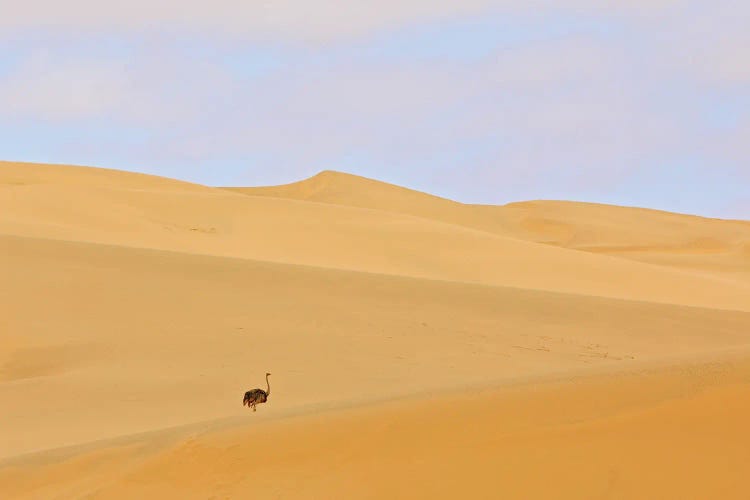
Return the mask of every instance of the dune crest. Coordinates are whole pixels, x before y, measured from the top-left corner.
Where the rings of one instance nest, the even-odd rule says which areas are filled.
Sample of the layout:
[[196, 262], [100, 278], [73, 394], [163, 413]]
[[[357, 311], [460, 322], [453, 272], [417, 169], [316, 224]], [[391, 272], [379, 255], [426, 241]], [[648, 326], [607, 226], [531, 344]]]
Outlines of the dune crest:
[[[0, 171], [0, 180], [33, 174], [38, 183], [28, 185], [6, 184], [0, 192], [0, 234], [78, 241], [295, 264], [421, 278], [545, 290], [616, 298], [750, 311], [750, 284], [721, 274], [699, 273], [556, 247], [441, 220], [388, 211], [272, 197], [248, 196], [226, 190], [176, 182], [172, 184], [161, 178], [122, 173], [124, 189], [114, 184], [91, 184], [92, 169], [38, 167], [34, 165], [5, 165]], [[97, 176], [117, 177], [111, 170]], [[67, 174], [64, 184], [54, 181]]]
[[505, 236], [595, 253], [604, 254], [683, 269], [711, 272], [750, 283], [750, 265], [744, 254], [744, 247], [750, 243], [750, 221], [713, 219], [650, 209], [582, 202], [541, 200], [510, 203], [496, 206], [464, 204], [386, 183], [336, 171], [325, 171], [309, 179], [286, 185], [227, 189], [253, 196], [265, 196], [312, 201], [401, 213], [464, 226]]

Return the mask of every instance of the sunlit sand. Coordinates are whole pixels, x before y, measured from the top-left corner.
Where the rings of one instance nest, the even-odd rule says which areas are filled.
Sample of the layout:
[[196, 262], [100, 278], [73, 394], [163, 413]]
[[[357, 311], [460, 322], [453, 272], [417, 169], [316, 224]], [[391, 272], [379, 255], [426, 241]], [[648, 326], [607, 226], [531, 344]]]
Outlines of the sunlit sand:
[[[260, 188], [220, 188], [113, 170], [0, 162], [0, 493], [5, 498], [450, 498], [749, 498], [750, 398], [750, 222], [712, 219], [637, 208], [558, 201], [531, 201], [498, 206], [467, 205], [352, 175], [328, 171], [295, 184]], [[265, 372], [271, 372], [272, 395], [254, 412], [241, 404], [245, 390], [265, 387]]]

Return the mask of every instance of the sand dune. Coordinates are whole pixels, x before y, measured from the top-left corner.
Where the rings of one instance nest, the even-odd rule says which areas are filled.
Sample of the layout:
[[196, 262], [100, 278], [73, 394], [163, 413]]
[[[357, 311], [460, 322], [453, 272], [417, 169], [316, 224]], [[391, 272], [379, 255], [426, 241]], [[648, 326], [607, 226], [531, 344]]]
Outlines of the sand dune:
[[641, 208], [555, 201], [512, 203], [502, 207], [516, 222], [530, 240], [544, 242], [589, 252], [600, 253], [682, 269], [717, 274], [750, 284], [750, 269], [745, 251], [750, 240], [750, 224], [746, 221], [712, 219]]
[[[68, 168], [71, 179], [83, 178], [82, 182], [43, 182], [47, 167], [38, 171], [27, 184], [21, 184], [25, 170], [36, 171], [35, 165], [5, 165], [0, 171], [0, 234], [83, 241], [315, 266], [413, 277], [477, 283], [737, 310], [750, 310], [750, 284], [706, 273], [679, 272], [674, 269], [544, 245], [456, 225], [392, 212], [294, 200], [249, 196], [178, 182], [162, 190], [165, 180], [157, 177], [151, 185], [143, 174], [123, 182], [124, 188], [117, 187], [116, 173], [93, 175], [88, 168]], [[134, 174], [120, 173], [124, 178]]]
[[747, 344], [750, 327], [750, 313], [645, 303], [548, 292], [435, 281], [148, 250], [0, 236], [3, 303], [12, 314], [4, 315], [4, 331], [12, 333], [13, 343], [0, 351], [0, 400], [19, 403], [3, 405], [0, 416], [4, 422], [2, 456], [168, 426], [244, 414], [240, 396], [246, 383], [262, 383], [262, 374], [270, 369], [282, 395], [274, 400], [274, 411], [296, 411], [311, 405], [347, 404], [557, 372], [594, 367], [622, 369], [629, 363], [670, 356], [689, 355]]
[[[741, 498], [748, 491], [739, 481], [748, 464], [747, 399], [750, 380], [750, 257], [747, 222], [714, 220], [640, 209], [559, 202], [532, 202], [493, 207], [465, 205], [367, 179], [331, 172], [291, 185], [269, 188], [214, 188], [163, 178], [95, 168], [0, 163], [0, 423], [0, 490], [14, 498], [190, 498], [245, 498], [248, 492], [266, 498], [438, 498], [462, 493], [471, 497], [611, 498]], [[240, 405], [243, 391], [262, 384], [265, 371], [272, 371], [273, 398], [253, 415]]]
[[308, 179], [287, 185], [249, 188], [227, 188], [247, 195], [287, 198], [396, 212], [456, 224], [505, 236], [581, 250], [618, 256], [633, 260], [704, 272], [709, 271], [750, 284], [750, 269], [747, 264], [746, 250], [750, 244], [750, 224], [746, 221], [720, 220], [647, 209], [577, 202], [551, 201], [517, 202], [502, 206], [467, 205], [381, 182], [338, 172], [327, 171]]
[[93, 498], [412, 498], [450, 498], [463, 495], [472, 498], [618, 498], [747, 499], [746, 471], [750, 458], [750, 434], [746, 428], [750, 412], [750, 362], [739, 360], [724, 360], [624, 375], [588, 377], [465, 394], [446, 392], [438, 399], [400, 402], [376, 407], [297, 417], [261, 424], [222, 423], [223, 429], [171, 431], [119, 440], [94, 449], [70, 450], [7, 462], [0, 472], [0, 482], [14, 498], [80, 497]]
[[325, 171], [309, 179], [287, 185], [249, 188], [227, 188], [245, 194], [312, 201], [402, 213], [536, 242], [682, 268], [718, 272], [750, 283], [750, 268], [747, 263], [746, 250], [750, 244], [750, 223], [746, 221], [712, 219], [641, 208], [566, 201], [540, 201], [518, 202], [500, 206], [468, 205], [377, 181], [339, 172]]

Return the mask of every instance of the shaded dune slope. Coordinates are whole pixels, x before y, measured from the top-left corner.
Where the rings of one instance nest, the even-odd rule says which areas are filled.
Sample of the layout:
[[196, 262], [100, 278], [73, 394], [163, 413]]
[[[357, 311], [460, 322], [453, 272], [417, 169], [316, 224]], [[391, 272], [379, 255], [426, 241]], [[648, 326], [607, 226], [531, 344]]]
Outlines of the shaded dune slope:
[[253, 375], [273, 371], [278, 396], [273, 396], [273, 413], [387, 399], [404, 395], [584, 369], [627, 369], [630, 364], [662, 358], [689, 356], [748, 344], [750, 313], [457, 283], [168, 252], [0, 236], [0, 272], [6, 285], [0, 291], [0, 302], [12, 313], [3, 317], [3, 331], [11, 333], [0, 347], [0, 398], [7, 403], [0, 410], [4, 425], [2, 454], [7, 455], [185, 423], [244, 414], [239, 398]]
[[750, 455], [750, 434], [745, 430], [750, 411], [750, 362], [727, 360], [616, 376], [587, 378], [482, 392], [444, 394], [441, 398], [293, 418], [265, 424], [195, 432], [179, 438], [166, 431], [159, 436], [135, 436], [103, 448], [54, 457], [34, 456], [0, 467], [0, 482], [14, 498], [84, 497], [89, 498], [243, 498], [249, 496], [268, 498], [454, 498], [460, 495], [490, 500], [499, 497], [576, 499], [585, 498], [619, 498], [746, 499], [746, 473]]
[[[446, 222], [392, 212], [305, 201], [236, 194], [226, 190], [181, 183], [161, 187], [165, 180], [157, 177], [151, 185], [142, 174], [121, 184], [113, 172], [95, 184], [89, 178], [96, 169], [68, 168], [69, 177], [85, 179], [78, 183], [43, 182], [47, 170], [25, 165], [5, 165], [0, 170], [0, 233], [23, 236], [72, 240], [309, 265], [395, 275], [506, 286], [738, 310], [750, 310], [750, 284], [707, 273], [681, 272], [670, 268], [539, 244]], [[34, 181], [20, 182], [27, 170], [35, 175]], [[128, 178], [134, 174], [119, 173]]]
[[579, 202], [543, 200], [511, 203], [501, 206], [463, 204], [393, 185], [345, 173], [327, 171], [299, 182], [278, 186], [227, 189], [254, 196], [265, 196], [304, 200], [389, 211], [422, 217], [531, 241], [688, 269], [722, 272], [729, 276], [750, 282], [750, 263], [747, 256], [750, 249], [750, 221], [712, 219], [649, 209]]

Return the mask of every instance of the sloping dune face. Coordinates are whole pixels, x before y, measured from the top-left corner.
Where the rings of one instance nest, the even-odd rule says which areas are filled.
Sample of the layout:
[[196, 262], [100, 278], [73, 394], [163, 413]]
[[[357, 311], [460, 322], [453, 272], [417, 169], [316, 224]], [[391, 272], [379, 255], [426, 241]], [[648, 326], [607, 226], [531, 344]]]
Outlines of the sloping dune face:
[[0, 468], [0, 482], [14, 498], [230, 498], [292, 498], [481, 498], [616, 498], [745, 499], [747, 465], [750, 460], [750, 436], [745, 427], [750, 414], [750, 364], [745, 361], [715, 362], [629, 374], [514, 387], [481, 393], [443, 394], [441, 398], [299, 417], [253, 426], [238, 426], [180, 437], [176, 432], [126, 438], [92, 449], [28, 458]]
[[287, 185], [251, 188], [230, 188], [236, 191], [255, 196], [266, 196], [313, 201], [396, 212], [464, 226], [500, 235], [590, 252], [605, 254], [689, 270], [717, 272], [730, 279], [740, 279], [750, 284], [750, 270], [746, 253], [750, 240], [750, 223], [746, 221], [719, 220], [647, 209], [578, 202], [554, 201], [528, 201], [499, 206], [467, 205], [381, 182], [343, 173], [327, 171], [306, 180]]
[[[215, 188], [152, 176], [92, 168], [0, 162], [0, 493], [11, 498], [247, 498], [442, 498], [462, 493], [473, 498], [532, 498], [747, 497], [741, 478], [748, 462], [747, 401], [750, 348], [750, 257], [746, 222], [713, 220], [639, 209], [559, 202], [531, 202], [494, 207], [466, 205], [355, 176], [328, 172], [299, 183], [269, 188]], [[241, 405], [243, 391], [265, 387], [264, 373], [271, 372], [271, 397], [253, 413]]]
[[510, 204], [500, 208], [504, 210], [509, 220], [513, 221], [521, 234], [528, 239], [595, 253], [607, 254], [624, 258], [674, 267], [679, 269], [713, 273], [731, 279], [750, 283], [750, 268], [747, 257], [743, 252], [750, 240], [750, 222], [734, 220], [720, 220], [639, 208], [558, 201], [537, 201]]
[[331, 204], [241, 194], [156, 178], [138, 175], [119, 182], [117, 173], [70, 167], [67, 182], [45, 181], [48, 172], [60, 175], [53, 167], [9, 164], [0, 168], [0, 181], [3, 187], [0, 202], [0, 230], [3, 234], [82, 241], [325, 267], [385, 274], [575, 293], [597, 296], [750, 311], [750, 285], [713, 276], [677, 272], [669, 268], [549, 246], [453, 224], [400, 213]]
[[582, 369], [619, 369], [653, 359], [687, 356], [746, 345], [750, 328], [750, 313], [669, 305], [350, 272], [235, 259], [13, 237], [0, 237], [2, 289], [4, 332], [10, 333], [10, 345], [0, 345], [0, 398], [7, 403], [0, 408], [4, 456], [188, 423], [242, 415], [241, 395], [247, 389], [264, 385], [262, 374], [271, 370], [276, 394], [272, 395], [274, 413], [281, 414], [446, 390]]

